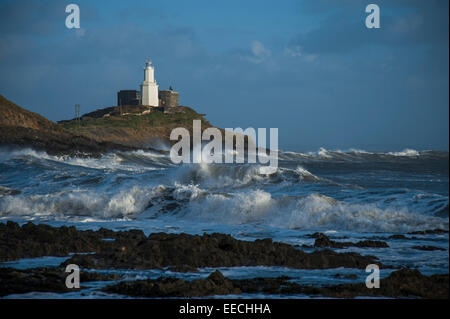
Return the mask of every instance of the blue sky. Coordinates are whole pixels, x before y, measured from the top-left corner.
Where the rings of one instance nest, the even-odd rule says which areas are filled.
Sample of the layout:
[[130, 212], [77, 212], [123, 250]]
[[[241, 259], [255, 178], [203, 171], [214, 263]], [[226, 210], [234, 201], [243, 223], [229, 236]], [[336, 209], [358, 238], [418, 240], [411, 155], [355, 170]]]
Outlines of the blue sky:
[[[65, 7], [70, 1], [2, 1], [0, 5], [0, 93], [20, 105], [56, 121], [73, 117], [75, 103], [81, 104], [82, 113], [116, 104], [116, 92], [121, 89], [137, 89], [143, 78], [143, 66], [146, 58], [151, 58], [155, 66], [155, 75], [161, 89], [172, 86], [180, 92], [180, 102], [206, 114], [211, 123], [220, 127], [278, 127], [280, 148], [301, 151], [316, 150], [320, 147], [331, 149], [399, 150], [403, 148], [448, 150], [449, 96], [448, 1], [395, 0], [385, 1], [378, 0], [226, 1], [72, 1], [79, 5], [81, 13], [81, 30], [67, 29], [65, 25]], [[381, 8], [381, 29], [366, 29], [365, 24], [365, 5], [375, 3]]]

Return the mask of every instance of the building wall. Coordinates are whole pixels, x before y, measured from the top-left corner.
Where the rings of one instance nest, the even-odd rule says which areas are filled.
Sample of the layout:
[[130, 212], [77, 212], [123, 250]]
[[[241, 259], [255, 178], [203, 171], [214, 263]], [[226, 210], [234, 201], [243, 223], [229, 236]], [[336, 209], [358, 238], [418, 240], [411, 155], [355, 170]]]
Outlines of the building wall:
[[144, 82], [141, 86], [141, 91], [142, 105], [151, 106], [159, 106], [158, 93], [158, 85], [155, 83], [148, 82], [148, 83]]
[[122, 90], [117, 93], [117, 104], [118, 106], [123, 105], [139, 105], [140, 103], [140, 95], [139, 91], [133, 90]]
[[155, 82], [154, 75], [154, 67], [151, 65], [147, 63], [147, 65], [144, 70], [144, 81], [151, 82]]
[[155, 80], [154, 75], [154, 68], [150, 61], [147, 61], [146, 66], [144, 70], [144, 80], [141, 85], [141, 104], [148, 106], [159, 106], [158, 91], [158, 85]]
[[179, 93], [174, 91], [168, 90], [160, 90], [159, 93], [160, 105], [165, 108], [170, 108], [177, 107], [179, 104]]

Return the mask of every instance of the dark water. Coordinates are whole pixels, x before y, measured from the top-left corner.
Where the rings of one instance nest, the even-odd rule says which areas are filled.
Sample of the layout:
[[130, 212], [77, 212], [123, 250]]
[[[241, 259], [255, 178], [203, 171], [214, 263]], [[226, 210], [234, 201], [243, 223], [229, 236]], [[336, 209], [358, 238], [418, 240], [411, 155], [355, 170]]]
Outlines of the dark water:
[[[145, 232], [183, 232], [192, 233], [215, 232], [227, 233], [244, 240], [268, 237], [295, 245], [313, 245], [313, 239], [304, 236], [317, 231], [326, 232], [331, 238], [343, 238], [347, 241], [363, 239], [384, 239], [391, 235], [437, 228], [448, 230], [449, 176], [448, 171], [449, 160], [448, 152], [406, 150], [401, 152], [374, 153], [354, 150], [344, 152], [321, 149], [313, 153], [280, 152], [278, 172], [270, 175], [260, 174], [259, 165], [239, 164], [207, 164], [173, 165], [168, 156], [149, 152], [111, 153], [99, 159], [83, 159], [56, 157], [26, 149], [18, 150], [0, 149], [0, 220], [31, 221], [54, 225], [71, 224], [83, 229], [103, 227], [115, 229], [141, 228]], [[378, 256], [382, 263], [415, 267], [427, 274], [448, 273], [448, 234], [417, 235], [415, 240], [387, 240], [390, 249], [347, 248], [338, 251], [354, 251]], [[323, 271], [292, 270], [274, 267], [240, 267], [221, 270], [226, 275], [239, 278], [286, 275], [316, 284], [340, 282], [333, 275], [337, 273], [355, 273], [360, 281], [365, 275], [364, 270], [339, 269]], [[128, 272], [131, 277], [158, 277], [162, 271]], [[414, 245], [431, 245], [447, 249], [444, 251], [423, 251], [412, 249]], [[48, 264], [52, 259], [16, 262], [17, 267], [26, 267], [30, 264]], [[177, 274], [190, 278], [207, 275], [210, 270], [204, 269], [197, 274]], [[93, 297], [103, 297], [96, 292], [93, 286]]]

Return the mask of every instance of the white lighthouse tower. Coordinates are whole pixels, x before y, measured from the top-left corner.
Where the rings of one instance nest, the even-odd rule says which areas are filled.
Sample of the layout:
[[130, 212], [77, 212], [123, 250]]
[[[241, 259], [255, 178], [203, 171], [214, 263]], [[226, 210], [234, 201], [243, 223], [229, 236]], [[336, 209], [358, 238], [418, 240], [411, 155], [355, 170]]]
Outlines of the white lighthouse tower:
[[158, 91], [158, 85], [154, 78], [154, 68], [150, 60], [147, 60], [144, 72], [144, 80], [141, 85], [141, 104], [148, 106], [159, 106]]

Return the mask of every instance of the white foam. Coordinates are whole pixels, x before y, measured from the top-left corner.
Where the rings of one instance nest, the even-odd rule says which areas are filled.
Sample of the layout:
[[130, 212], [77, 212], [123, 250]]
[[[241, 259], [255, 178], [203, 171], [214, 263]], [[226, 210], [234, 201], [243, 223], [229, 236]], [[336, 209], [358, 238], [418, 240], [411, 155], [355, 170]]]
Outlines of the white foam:
[[341, 202], [320, 194], [312, 194], [305, 196], [288, 196], [274, 197], [268, 192], [258, 189], [246, 188], [241, 191], [223, 192], [203, 188], [198, 185], [175, 182], [174, 187], [158, 186], [123, 189], [114, 194], [91, 192], [86, 190], [64, 191], [53, 194], [4, 196], [0, 198], [0, 217], [20, 216], [28, 218], [71, 219], [79, 221], [100, 220], [110, 220], [120, 218], [139, 218], [160, 213], [159, 208], [174, 201], [179, 205], [182, 216], [176, 217], [185, 222], [205, 221], [214, 223], [239, 224], [253, 223], [277, 227], [295, 229], [310, 229], [368, 231], [386, 231], [390, 232], [440, 228], [448, 228], [448, 220], [410, 211], [405, 207], [400, 209], [393, 207], [381, 208], [374, 204], [362, 204]]
[[125, 164], [123, 163], [124, 159], [120, 154], [125, 155], [132, 160], [134, 155], [136, 157], [147, 157], [149, 160], [161, 158], [168, 158], [167, 155], [146, 151], [140, 150], [122, 153], [108, 153], [97, 158], [87, 156], [79, 157], [71, 157], [66, 155], [62, 156], [57, 156], [49, 155], [43, 151], [37, 151], [28, 148], [17, 150], [11, 150], [6, 148], [0, 148], [0, 162], [5, 162], [14, 159], [33, 159], [37, 161], [42, 160], [52, 161], [74, 166], [97, 169], [117, 170], [118, 169], [122, 170], [135, 171], [151, 170], [160, 169], [153, 167], [140, 165], [143, 163], [135, 163]]
[[448, 221], [438, 218], [408, 211], [408, 209], [380, 208], [373, 204], [353, 204], [336, 201], [332, 198], [319, 194], [313, 194], [301, 197], [284, 196], [275, 198], [269, 193], [258, 189], [230, 194], [209, 193], [195, 186], [182, 186], [184, 193], [184, 198], [189, 198], [189, 204], [183, 209], [188, 212], [183, 216], [189, 220], [196, 219], [217, 223], [241, 224], [252, 223], [263, 224], [278, 227], [294, 229], [313, 229], [322, 228], [326, 230], [379, 231], [385, 232], [408, 231], [419, 229], [448, 228]]
[[112, 196], [100, 193], [95, 193], [85, 190], [62, 191], [54, 194], [38, 195], [31, 195], [5, 196], [0, 199], [0, 216], [21, 216], [59, 218], [75, 217], [79, 221], [78, 217], [107, 219], [114, 218], [132, 216], [143, 212], [146, 206], [151, 199], [159, 194], [158, 188], [149, 188], [145, 189], [137, 187], [133, 187], [128, 190], [123, 190]]
[[236, 165], [219, 165], [202, 163], [200, 164], [188, 164], [179, 167], [175, 173], [173, 178], [177, 181], [183, 184], [188, 184], [193, 183], [202, 185], [203, 187], [214, 188], [220, 187], [221, 188], [229, 186], [232, 187], [240, 187], [251, 184], [253, 182], [263, 182], [267, 176], [263, 174], [260, 174], [260, 165], [252, 165], [248, 164]]
[[52, 159], [56, 158], [49, 155], [45, 152], [41, 151], [36, 151], [32, 149], [28, 148], [20, 149], [14, 149], [12, 150], [8, 148], [0, 148], [0, 162], [4, 162], [8, 161], [12, 159], [17, 159], [27, 157], [32, 157], [46, 159]]
[[302, 179], [311, 180], [313, 180], [318, 181], [319, 179], [318, 177], [311, 173], [307, 170], [300, 166], [299, 165], [296, 169], [296, 172], [300, 175]]
[[393, 156], [397, 156], [414, 157], [418, 156], [421, 154], [417, 151], [412, 149], [405, 149], [405, 150], [398, 152], [389, 152], [388, 154]]
[[[364, 150], [355, 148], [351, 148], [347, 150], [342, 150], [338, 149], [332, 150], [328, 150], [324, 147], [320, 147], [318, 151], [304, 153], [288, 152], [284, 152], [281, 154], [281, 158], [287, 160], [292, 159], [307, 159], [312, 160], [317, 159], [328, 160], [332, 159], [347, 160], [360, 160], [364, 159], [366, 155], [375, 155], [382, 156], [386, 155], [402, 157], [416, 157], [421, 155], [421, 152], [417, 151], [413, 149], [404, 149], [403, 151], [395, 152], [389, 152], [385, 153], [381, 152], [371, 152]], [[372, 156], [368, 159], [372, 160], [375, 158]]]
[[275, 222], [280, 226], [284, 225], [290, 228], [300, 229], [317, 228], [362, 231], [388, 231], [392, 232], [399, 231], [409, 231], [414, 229], [448, 227], [448, 221], [447, 223], [440, 219], [418, 213], [410, 212], [406, 207], [401, 209], [395, 208], [383, 208], [378, 207], [374, 204], [353, 204], [337, 201], [329, 197], [318, 194], [312, 194], [300, 199], [299, 199], [295, 205], [290, 205], [290, 212], [284, 217]]
[[324, 148], [321, 147], [317, 153], [317, 155], [321, 157], [329, 158], [333, 157], [329, 154], [329, 151]]

